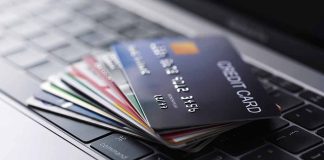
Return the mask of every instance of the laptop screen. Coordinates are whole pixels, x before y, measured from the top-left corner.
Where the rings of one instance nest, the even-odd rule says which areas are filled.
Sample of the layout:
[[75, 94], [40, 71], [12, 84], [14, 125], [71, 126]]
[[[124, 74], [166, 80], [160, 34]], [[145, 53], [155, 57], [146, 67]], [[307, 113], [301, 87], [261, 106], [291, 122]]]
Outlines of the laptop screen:
[[287, 0], [283, 1], [261, 0], [263, 1], [253, 0], [246, 0], [242, 1], [230, 0], [173, 0], [171, 1], [206, 18], [214, 21], [226, 27], [276, 50], [283, 54], [310, 66], [320, 71], [324, 71], [324, 11], [321, 4], [316, 2]]

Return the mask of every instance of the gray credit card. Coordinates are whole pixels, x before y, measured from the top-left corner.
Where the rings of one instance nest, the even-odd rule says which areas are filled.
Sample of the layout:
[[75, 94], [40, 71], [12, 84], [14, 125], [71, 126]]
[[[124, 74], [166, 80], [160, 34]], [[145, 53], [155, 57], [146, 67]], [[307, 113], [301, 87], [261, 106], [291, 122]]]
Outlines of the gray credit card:
[[217, 36], [209, 36], [211, 37], [187, 38], [180, 37], [174, 38], [154, 39], [120, 43], [113, 46], [114, 50], [118, 56], [128, 80], [147, 118], [151, 127], [156, 130], [167, 130], [222, 123], [267, 118], [280, 115], [280, 108], [273, 103], [256, 78], [252, 74], [248, 65], [243, 62], [238, 54], [230, 43], [225, 38]]

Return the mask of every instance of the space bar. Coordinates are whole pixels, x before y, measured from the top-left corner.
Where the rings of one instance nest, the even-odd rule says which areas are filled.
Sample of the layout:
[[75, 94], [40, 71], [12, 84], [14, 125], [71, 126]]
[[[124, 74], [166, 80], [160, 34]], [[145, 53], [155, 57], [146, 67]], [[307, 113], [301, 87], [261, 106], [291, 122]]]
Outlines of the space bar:
[[9, 96], [23, 104], [24, 104], [27, 98], [33, 95], [38, 88], [40, 83], [40, 82], [34, 79], [25, 72], [14, 67], [9, 64], [9, 63], [2, 59], [0, 59], [0, 90]]

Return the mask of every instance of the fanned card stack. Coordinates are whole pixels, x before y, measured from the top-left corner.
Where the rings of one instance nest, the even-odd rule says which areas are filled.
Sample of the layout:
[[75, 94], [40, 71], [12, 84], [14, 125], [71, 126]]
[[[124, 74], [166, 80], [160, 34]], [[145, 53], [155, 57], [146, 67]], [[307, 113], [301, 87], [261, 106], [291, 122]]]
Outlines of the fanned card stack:
[[217, 36], [209, 37], [188, 38], [180, 37], [141, 40], [122, 42], [113, 45], [110, 52], [87, 56], [81, 61], [71, 65], [64, 71], [50, 77], [41, 85], [40, 90], [27, 100], [29, 106], [62, 115], [88, 123], [126, 134], [147, 141], [159, 143], [169, 147], [189, 151], [198, 151], [213, 140], [217, 135], [254, 120], [276, 117], [280, 115], [280, 106], [273, 103], [257, 80], [252, 74], [248, 65], [243, 62], [238, 54], [226, 38]]

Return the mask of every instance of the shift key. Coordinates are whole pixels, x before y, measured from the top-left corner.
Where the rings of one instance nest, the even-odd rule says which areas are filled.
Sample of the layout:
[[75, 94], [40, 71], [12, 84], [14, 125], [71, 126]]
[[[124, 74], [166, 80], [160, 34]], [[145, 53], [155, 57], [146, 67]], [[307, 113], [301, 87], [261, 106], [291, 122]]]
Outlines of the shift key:
[[136, 159], [141, 158], [148, 155], [153, 152], [153, 151], [144, 145], [137, 141], [127, 136], [120, 134], [115, 133], [117, 134], [112, 134], [108, 136], [98, 140], [92, 143], [91, 146], [92, 148], [112, 159], [119, 160], [125, 160]]

